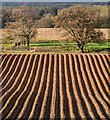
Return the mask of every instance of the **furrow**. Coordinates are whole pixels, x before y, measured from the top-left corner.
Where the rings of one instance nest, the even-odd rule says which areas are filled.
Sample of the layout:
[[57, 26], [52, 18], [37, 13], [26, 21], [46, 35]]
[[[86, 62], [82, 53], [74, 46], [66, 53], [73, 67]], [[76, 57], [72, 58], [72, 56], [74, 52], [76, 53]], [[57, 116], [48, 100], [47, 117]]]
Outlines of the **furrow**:
[[[81, 55], [82, 59], [83, 60], [81, 60], [83, 64], [83, 66], [85, 73], [85, 77], [87, 77], [88, 88], [89, 87], [90, 88], [90, 92], [92, 92], [88, 95], [92, 95], [96, 101], [99, 105], [101, 110], [102, 110], [102, 112], [106, 111], [106, 113], [103, 114], [106, 114], [107, 113], [109, 116], [108, 112], [110, 108], [107, 103], [102, 97], [102, 95], [101, 97], [98, 91], [97, 92], [96, 84], [95, 84], [93, 79], [94, 79], [91, 74], [90, 68], [89, 68], [87, 60], [84, 54], [82, 57]], [[86, 62], [86, 66], [85, 64]]]
[[[27, 56], [24, 58], [24, 62], [22, 61], [23, 62], [22, 66], [26, 66], [25, 65], [25, 64]], [[14, 105], [13, 109], [12, 109], [7, 117], [9, 117], [13, 110], [15, 106]], [[17, 82], [16, 80], [13, 85], [14, 86], [16, 86]], [[20, 71], [23, 72], [23, 67], [22, 67]], [[11, 92], [12, 87], [10, 90]], [[22, 74], [20, 73], [19, 73], [20, 75]], [[19, 66], [21, 66], [20, 64]]]
[[[11, 55], [10, 56], [6, 56], [4, 60], [2, 61], [0, 58], [0, 70], [1, 70], [0, 74], [0, 78], [3, 78], [2, 77], [2, 71], [7, 68], [4, 67], [6, 66], [6, 62], [10, 59]], [[1, 79], [0, 83], [1, 85], [2, 80], [2, 79]], [[9, 57], [9, 58], [8, 59], [8, 57]]]
[[109, 100], [110, 98], [110, 97], [108, 93], [106, 92], [109, 90], [106, 90], [106, 86], [105, 81], [103, 78], [102, 73], [101, 75], [99, 69], [100, 69], [96, 62], [96, 60], [94, 60], [94, 58], [91, 54], [90, 57], [92, 61], [95, 72], [97, 75], [99, 83], [100, 82], [102, 89], [107, 97], [108, 97]]
[[90, 65], [91, 69], [91, 70], [96, 81], [96, 83], [101, 93], [108, 103], [109, 103], [109, 100], [104, 91], [100, 82], [99, 81], [99, 77], [97, 75], [96, 71], [94, 67], [95, 67], [91, 58], [90, 55], [87, 55], [89, 61], [88, 61]]
[[[109, 107], [109, 104], [106, 99], [104, 98], [103, 94], [102, 94], [98, 85], [96, 81], [96, 79], [92, 71], [92, 69], [89, 62], [89, 59], [88, 59], [87, 55], [84, 56], [84, 59], [86, 61], [87, 64], [86, 64], [86, 67], [87, 67], [87, 73], [88, 73], [88, 75], [91, 78], [91, 81], [90, 81], [94, 90], [95, 89], [95, 92], [97, 91], [97, 93], [95, 93], [97, 97], [98, 96], [99, 97], [100, 94], [101, 98], [104, 100], [105, 103], [107, 104], [107, 106]], [[99, 92], [99, 95], [98, 95]], [[95, 89], [96, 88], [96, 89]]]
[[[44, 95], [44, 97], [41, 110], [40, 115], [40, 117], [38, 118], [42, 119], [42, 118], [46, 119], [50, 117], [48, 113], [49, 113], [49, 111], [50, 111], [48, 107], [48, 103], [47, 103], [48, 101], [50, 105], [51, 102], [49, 102], [48, 96], [50, 95], [51, 97], [51, 88], [52, 84], [51, 84], [53, 80], [51, 78], [51, 74], [52, 70], [51, 72], [52, 68], [51, 70], [52, 64], [52, 55], [49, 55], [49, 63], [48, 72], [47, 79], [47, 83]], [[45, 115], [48, 114], [48, 116]], [[51, 100], [51, 98], [49, 99]], [[46, 111], [47, 113], [45, 113]]]
[[61, 65], [61, 55], [59, 53], [59, 78], [60, 92], [60, 109], [59, 107], [60, 111], [60, 118], [63, 119], [65, 118], [64, 109], [63, 103], [64, 103], [63, 91], [62, 84], [62, 72], [61, 68], [62, 70]]
[[[7, 92], [8, 90], [11, 89], [11, 87], [15, 85], [15, 82], [17, 82], [18, 85], [18, 81], [16, 81], [16, 79], [19, 74], [20, 71], [23, 63], [24, 63], [25, 55], [22, 56], [22, 57], [20, 57], [19, 61], [17, 63], [15, 63], [15, 66], [16, 64], [18, 65], [16, 67], [12, 77], [12, 75], [2, 90], [2, 95]], [[17, 63], [18, 63], [18, 64]]]
[[7, 73], [11, 68], [13, 64], [13, 63], [17, 57], [16, 55], [12, 55], [9, 59], [7, 63], [7, 66], [6, 64], [4, 71], [3, 69], [1, 75], [2, 73], [2, 78], [4, 78], [4, 75], [5, 77]]
[[59, 79], [60, 81], [59, 76], [59, 55], [57, 53], [56, 64], [56, 95], [55, 108], [55, 117], [56, 119], [60, 119], [60, 84]]
[[72, 102], [72, 97], [70, 93], [69, 86], [69, 82], [70, 82], [68, 78], [69, 77], [71, 76], [68, 76], [68, 71], [67, 66], [68, 68], [67, 63], [66, 55], [64, 55], [64, 63], [65, 75], [66, 89], [67, 96], [68, 100], [70, 113], [70, 116], [73, 120], [75, 117], [75, 116], [73, 112], [73, 108], [72, 105], [73, 107]]
[[[82, 60], [81, 55], [78, 55], [80, 66], [82, 73], [82, 77], [84, 81], [84, 85], [85, 83], [84, 87], [88, 96], [89, 99], [90, 97], [90, 100], [92, 103], [90, 107], [93, 108], [92, 106], [94, 105], [94, 108], [97, 109], [95, 110], [100, 112], [98, 113], [100, 116], [100, 118], [104, 118], [107, 117], [106, 113], [104, 112], [105, 110], [101, 103], [100, 103], [99, 99], [96, 98], [93, 91], [91, 91], [91, 84], [87, 84], [89, 83], [89, 77], [87, 75], [85, 68], [83, 58]], [[91, 111], [89, 107], [88, 109]]]
[[82, 98], [80, 90], [78, 86], [76, 73], [75, 66], [75, 62], [73, 56], [75, 55], [69, 55], [70, 65], [70, 70], [72, 78], [73, 94], [74, 93], [76, 101], [76, 105], [78, 106], [79, 116], [81, 116], [82, 119], [85, 119], [86, 118], [84, 108], [85, 103], [84, 102], [83, 98]]
[[[14, 86], [14, 83], [13, 82], [15, 82], [14, 76], [12, 76], [9, 79], [6, 79], [6, 85], [2, 87], [2, 98], [4, 96], [4, 94], [7, 94], [7, 92], [12, 86]], [[20, 58], [18, 59], [18, 62], [16, 61], [16, 64], [15, 65], [18, 65], [16, 66], [16, 69], [18, 69], [20, 65], [20, 67], [24, 59], [24, 57], [21, 57], [19, 56]], [[15, 73], [15, 71], [14, 71], [15, 74], [14, 75], [20, 72], [17, 72]], [[18, 64], [17, 63], [18, 63]]]
[[[27, 57], [27, 59], [25, 58], [24, 63], [21, 58], [21, 63], [23, 62], [23, 64], [24, 66], [22, 67], [22, 69], [21, 69], [20, 73], [17, 76], [16, 81], [15, 78], [12, 77], [12, 82], [13, 80], [15, 81], [14, 84], [11, 86], [11, 88], [4, 93], [4, 95], [2, 96], [3, 99], [3, 96], [8, 96], [6, 97], [8, 100], [9, 97], [14, 91], [16, 91], [17, 88], [17, 89], [20, 83], [25, 72], [28, 61], [29, 60], [29, 56]], [[2, 99], [0, 100], [1, 101]], [[22, 65], [22, 64], [20, 66]], [[23, 57], [22, 58], [23, 58]]]
[[[102, 83], [105, 91], [108, 93], [109, 91], [109, 86], [107, 84], [107, 79], [104, 74], [102, 70], [103, 69], [99, 62], [99, 58], [98, 60], [96, 55], [92, 55], [93, 61], [94, 59], [95, 66], [99, 76], [100, 76], [100, 83]], [[109, 99], [110, 99], [110, 98], [109, 97]]]
[[17, 55], [12, 55], [9, 59], [6, 66], [5, 67], [4, 71], [3, 69], [0, 75], [0, 78], [2, 75], [2, 81], [4, 78], [10, 70], [11, 68], [12, 70], [12, 66], [13, 66], [15, 61], [17, 57]]
[[[9, 85], [10, 80], [11, 76], [12, 78], [15, 71], [16, 68], [18, 67], [21, 56], [19, 55], [20, 56], [16, 56], [16, 58], [15, 58], [11, 67], [7, 74], [7, 75], [4, 76], [4, 78], [2, 78], [2, 83], [1, 81], [2, 87], [2, 93], [4, 88], [5, 89], [7, 86], [8, 85], [9, 87]], [[12, 74], [12, 75], [9, 74], [13, 73]], [[10, 78], [8, 77], [10, 76]]]
[[60, 56], [61, 58], [61, 72], [62, 82], [61, 80], [62, 84], [62, 87], [61, 85], [63, 92], [62, 90], [63, 94], [63, 101], [64, 99], [63, 104], [64, 108], [63, 109], [65, 117], [65, 119], [71, 118], [70, 117], [70, 112], [69, 107], [69, 103], [66, 90], [66, 85], [65, 74], [64, 61], [64, 55], [61, 54]]
[[[16, 55], [12, 55], [7, 62], [6, 67], [5, 65], [4, 71], [3, 69], [1, 73], [0, 74], [0, 78], [2, 75], [2, 79], [3, 79], [5, 75], [6, 77], [6, 75], [9, 70], [9, 68], [10, 70], [13, 64], [13, 62], [16, 60], [14, 58], [18, 57]], [[13, 61], [13, 60], [14, 60], [14, 61]]]
[[[41, 79], [43, 79], [43, 83], [42, 82], [43, 85], [40, 95], [38, 99], [39, 103], [38, 101], [38, 105], [36, 105], [33, 118], [36, 119], [38, 119], [40, 117], [40, 113], [42, 106], [43, 101], [45, 96], [44, 95], [46, 89], [47, 81], [47, 76], [49, 64], [49, 54], [45, 55], [48, 56], [45, 58], [47, 58], [45, 63], [44, 66], [45, 66], [42, 74], [42, 78]], [[41, 80], [41, 81], [42, 81], [42, 80]]]
[[12, 55], [13, 54], [10, 54], [6, 56], [4, 60], [3, 60], [1, 64], [0, 69], [2, 68], [3, 71], [9, 59]]
[[1, 81], [3, 81], [2, 84], [3, 87], [6, 85], [11, 76], [12, 76], [17, 64], [18, 64], [18, 63], [20, 56], [20, 54], [15, 61], [15, 64], [13, 64], [12, 70], [11, 67], [7, 75], [5, 76], [7, 77], [3, 77], [5, 78]]
[[[35, 88], [32, 88], [32, 94], [30, 95], [30, 99], [28, 96], [29, 100], [30, 101], [25, 102], [24, 106], [26, 103], [26, 106], [24, 107], [23, 108], [24, 111], [21, 111], [18, 117], [18, 119], [22, 119], [27, 118], [25, 119], [29, 118], [32, 108], [35, 102], [34, 102], [39, 89], [39, 87], [40, 85], [42, 72], [44, 63], [44, 55], [40, 55], [38, 66], [36, 73], [35, 79], [36, 83], [32, 86]], [[31, 117], [30, 119], [32, 119]]]
[[[19, 85], [15, 91], [10, 91], [11, 92], [11, 96], [10, 97], [8, 97], [8, 99], [4, 102], [4, 105], [1, 111], [0, 111], [1, 114], [3, 112], [4, 115], [6, 117], [7, 114], [8, 114], [7, 112], [9, 112], [9, 109], [6, 109], [7, 107], [9, 107], [9, 104], [10, 106], [13, 107], [13, 106], [11, 106], [11, 104], [10, 104], [11, 100], [13, 100], [13, 98], [16, 94], [18, 98], [18, 95], [17, 94], [21, 90], [21, 87], [24, 87], [26, 85], [26, 82], [27, 80], [25, 78], [28, 73], [28, 71], [29, 71], [30, 65], [31, 64], [31, 60], [32, 60], [32, 55], [31, 58], [29, 60], [27, 67], [26, 67], [26, 70], [24, 74], [24, 76], [20, 76], [21, 77], [21, 81]], [[2, 99], [5, 98], [5, 96], [4, 97], [2, 97]], [[12, 103], [14, 102], [14, 101]], [[22, 74], [23, 75], [23, 74]], [[23, 86], [24, 85], [24, 86]], [[14, 87], [14, 86], [13, 86]], [[2, 100], [3, 101], [3, 100]], [[3, 102], [2, 102], [3, 103]], [[10, 109], [11, 110], [11, 109]]]
[[107, 82], [108, 86], [109, 84], [110, 80], [109, 82], [110, 76], [109, 77], [110, 74], [109, 69], [107, 69], [107, 68], [104, 61], [102, 57], [102, 55], [97, 55], [98, 58], [103, 69], [102, 70], [108, 81]]
[[2, 114], [2, 119], [21, 119], [19, 120], [25, 119], [29, 120], [30, 119], [78, 119], [76, 120], [83, 119], [105, 119], [109, 120], [110, 116], [109, 111], [110, 113], [110, 93], [109, 95], [110, 87], [110, 81], [109, 77], [110, 73], [110, 55], [108, 54], [65, 54], [62, 53], [58, 54], [50, 54], [1, 54], [0, 58], [1, 60], [0, 66], [1, 70], [0, 77], [2, 77], [0, 84], [1, 88], [0, 89], [2, 96], [0, 96], [0, 103], [3, 107], [0, 107], [0, 114]]
[[[3, 61], [7, 55], [8, 54], [2, 54], [0, 59]], [[1, 63], [0, 65], [1, 67]]]
[[[44, 80], [43, 77], [44, 79], [44, 74], [46, 67], [46, 65], [47, 55], [43, 56], [42, 57], [41, 65], [44, 65], [40, 67], [42, 68], [40, 70], [39, 68], [39, 73], [37, 75], [37, 79], [39, 79], [39, 87], [36, 94], [35, 93], [35, 98], [33, 102], [32, 108], [30, 112], [29, 118], [31, 119], [34, 118], [34, 112], [35, 114], [36, 105], [37, 107], [39, 103], [38, 98], [40, 97], [43, 86], [44, 88], [43, 84]], [[40, 112], [40, 111], [39, 110], [39, 112]]]
[[[1, 82], [0, 80], [0, 85], [2, 85], [3, 79], [3, 72], [7, 70], [8, 69], [10, 68], [7, 67], [9, 63], [10, 61], [11, 58], [12, 60], [12, 56], [14, 55], [10, 56], [8, 60], [7, 61], [8, 64], [6, 64], [6, 65], [3, 70], [2, 64], [0, 68], [1, 69], [0, 76], [0, 78], [2, 78]], [[3, 62], [5, 61], [1, 61], [1, 65]], [[7, 59], [7, 56], [6, 57]]]
[[[110, 63], [107, 56], [106, 55], [102, 55], [102, 56], [104, 60], [104, 62], [108, 70], [110, 69]], [[109, 59], [110, 59], [110, 58], [109, 57]]]
[[12, 108], [16, 108], [12, 110], [14, 111], [11, 110], [11, 112], [10, 110], [11, 114], [9, 118], [17, 119], [19, 114], [23, 108], [22, 106], [24, 106], [25, 101], [26, 101], [28, 96], [30, 93], [30, 92], [32, 89], [34, 82], [35, 75], [37, 68], [38, 59], [37, 55], [34, 55], [34, 59], [31, 70], [28, 80], [27, 84], [26, 84], [25, 88], [16, 101], [14, 107]]
[[[74, 61], [71, 61], [70, 57], [71, 56], [67, 54], [66, 57], [66, 63], [65, 64], [67, 68], [67, 72], [68, 82], [69, 89], [72, 100], [72, 108], [74, 115], [75, 118], [77, 119], [81, 119], [80, 111], [79, 111], [76, 98], [75, 96], [75, 92], [73, 91], [76, 91], [72, 88], [74, 88], [72, 80], [74, 77], [74, 75], [72, 75], [72, 68], [71, 67], [72, 63], [70, 63]], [[79, 105], [80, 105], [80, 104], [79, 103]]]
[[[2, 55], [3, 56], [3, 60], [1, 56], [1, 60], [0, 69], [1, 69], [4, 63], [4, 62], [6, 59], [8, 55], [6, 54]], [[10, 55], [11, 55], [11, 54], [10, 53]]]
[[[106, 71], [108, 74], [109, 77], [110, 75], [110, 62], [108, 65], [107, 63], [106, 59], [107, 60], [105, 55], [101, 55], [102, 60], [104, 65], [106, 69]], [[110, 76], [109, 78], [109, 81], [108, 81], [110, 85]]]
[[52, 57], [50, 63], [51, 61], [50, 75], [49, 77], [51, 78], [49, 78], [50, 80], [48, 92], [47, 100], [46, 105], [44, 111], [45, 111], [44, 115], [44, 119], [50, 118], [50, 114], [51, 110], [50, 112], [51, 108], [52, 95], [53, 87], [53, 80], [54, 66], [54, 55], [50, 56]]
[[[28, 80], [32, 67], [34, 58], [34, 55], [32, 55], [32, 58], [30, 63], [29, 68], [26, 75], [24, 79], [24, 81], [19, 91], [18, 89], [17, 91], [13, 93], [14, 95], [11, 95], [14, 97], [11, 97], [11, 99], [8, 105], [8, 109], [6, 108], [3, 112], [3, 118], [5, 118], [13, 107], [16, 101], [20, 95], [23, 91], [24, 89], [25, 91], [25, 88], [27, 85], [29, 81]], [[4, 106], [4, 100], [5, 102], [4, 98], [2, 103], [3, 103]], [[19, 88], [19, 87], [18, 86], [18, 88]], [[15, 93], [16, 94], [14, 94], [14, 93]], [[12, 103], [12, 101], [13, 101], [13, 102]]]
[[[55, 114], [55, 107], [56, 103], [55, 105], [56, 97], [56, 80], [57, 82], [56, 77], [56, 73], [57, 67], [56, 69], [57, 63], [57, 55], [54, 55], [54, 67], [53, 80], [53, 86], [52, 97], [51, 106], [50, 119], [53, 119], [51, 118], [55, 119], [56, 115]], [[59, 118], [60, 118], [60, 117], [59, 116]]]
[[106, 54], [105, 56], [107, 59], [107, 61], [110, 67], [110, 54]]
[[[78, 55], [74, 55], [75, 65], [75, 66], [77, 77], [78, 84], [82, 97], [83, 98], [85, 103], [86, 109], [84, 107], [83, 110], [84, 108], [86, 112], [85, 113], [87, 119], [92, 119], [94, 113], [94, 116], [98, 119], [100, 119], [100, 117], [97, 112], [94, 106], [94, 105], [91, 100], [89, 96], [88, 97], [88, 93], [85, 87], [85, 84], [83, 79], [84, 79], [82, 75], [81, 67], [79, 61]], [[89, 106], [89, 110], [88, 108]], [[93, 115], [92, 113], [93, 111]]]

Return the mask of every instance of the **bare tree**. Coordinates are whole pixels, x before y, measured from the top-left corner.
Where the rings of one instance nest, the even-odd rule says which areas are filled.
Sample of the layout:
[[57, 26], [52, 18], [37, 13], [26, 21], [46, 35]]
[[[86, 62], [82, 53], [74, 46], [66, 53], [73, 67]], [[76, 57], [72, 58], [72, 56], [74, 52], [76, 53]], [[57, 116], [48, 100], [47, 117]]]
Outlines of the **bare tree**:
[[31, 39], [36, 36], [38, 27], [37, 26], [37, 22], [40, 18], [35, 11], [34, 8], [32, 8], [21, 6], [23, 7], [18, 8], [20, 9], [15, 9], [13, 10], [11, 18], [12, 17], [14, 21], [15, 22], [7, 22], [6, 27], [8, 35], [8, 37], [12, 38], [14, 41], [17, 37], [17, 39], [19, 38], [21, 40], [27, 40], [27, 47], [29, 51], [29, 47], [30, 41]]
[[87, 5], [77, 5], [67, 8], [65, 8], [58, 12], [58, 14], [53, 18], [54, 24], [55, 22], [55, 27], [57, 27], [61, 28], [65, 31], [64, 34], [65, 36], [69, 36], [68, 37], [72, 42], [76, 42], [78, 47], [79, 47], [80, 51], [81, 52], [83, 53], [84, 52], [84, 48], [85, 44], [89, 43], [90, 42], [99, 42], [99, 43], [101, 42], [103, 37], [101, 36], [103, 36], [102, 32], [98, 31], [96, 32], [94, 28], [102, 23], [99, 21], [101, 20], [100, 16], [96, 10]]

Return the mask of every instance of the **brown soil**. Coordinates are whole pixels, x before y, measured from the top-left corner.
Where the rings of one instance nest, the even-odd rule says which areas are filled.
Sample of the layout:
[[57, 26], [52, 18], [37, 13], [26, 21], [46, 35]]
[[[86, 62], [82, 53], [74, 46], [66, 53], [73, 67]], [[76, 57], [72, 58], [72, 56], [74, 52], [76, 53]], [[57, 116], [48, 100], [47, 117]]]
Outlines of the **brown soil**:
[[0, 76], [2, 76], [2, 81], [1, 79], [0, 84], [2, 87], [0, 90], [2, 92], [2, 96], [0, 96], [0, 104], [2, 104], [2, 109], [0, 109], [0, 113], [2, 113], [3, 119], [9, 118], [10, 119], [15, 119], [19, 118], [23, 119], [34, 118], [34, 119], [41, 118], [47, 119], [48, 118], [59, 118], [59, 119], [63, 118], [67, 119], [72, 118], [80, 119], [82, 118], [91, 119], [95, 118], [96, 119], [104, 119], [104, 118], [109, 120], [110, 116], [109, 112], [110, 110], [110, 94], [109, 96], [110, 90], [110, 81], [109, 77], [110, 73], [109, 71], [110, 63], [109, 58], [110, 60], [110, 54], [2, 54], [0, 57], [2, 61], [0, 68], [2, 68], [2, 72]]

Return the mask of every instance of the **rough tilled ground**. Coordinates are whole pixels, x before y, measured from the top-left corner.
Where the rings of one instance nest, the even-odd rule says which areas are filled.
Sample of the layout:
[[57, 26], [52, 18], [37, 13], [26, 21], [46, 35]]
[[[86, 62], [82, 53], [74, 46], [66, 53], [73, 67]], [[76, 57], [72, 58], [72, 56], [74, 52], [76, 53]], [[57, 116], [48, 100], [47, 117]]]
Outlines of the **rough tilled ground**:
[[110, 119], [110, 80], [109, 76], [110, 64], [110, 54], [1, 54], [0, 58], [3, 60], [0, 66], [0, 70], [2, 67], [2, 73], [0, 74], [0, 78], [2, 75], [2, 81], [1, 79], [0, 84], [2, 87], [0, 90], [2, 92], [2, 96], [0, 96], [0, 104], [2, 104], [2, 109], [0, 109], [0, 113], [2, 113], [2, 119], [15, 119], [19, 118], [24, 119], [33, 118], [37, 119], [38, 118], [66, 118], [64, 119], [71, 118], [75, 118], [82, 119], [80, 118], [92, 119], [94, 118], [98, 120], [101, 119]]

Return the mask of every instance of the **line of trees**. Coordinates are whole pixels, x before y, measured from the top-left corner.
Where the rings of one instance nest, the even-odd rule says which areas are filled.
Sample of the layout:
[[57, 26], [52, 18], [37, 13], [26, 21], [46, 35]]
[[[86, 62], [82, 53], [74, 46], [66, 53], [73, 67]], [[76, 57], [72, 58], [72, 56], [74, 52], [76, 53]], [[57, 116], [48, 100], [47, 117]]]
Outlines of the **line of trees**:
[[51, 19], [51, 17], [57, 14], [57, 9], [55, 8], [47, 8], [39, 7], [41, 8], [36, 8], [32, 7], [34, 8], [22, 6], [17, 8], [11, 9], [13, 8], [9, 9], [8, 10], [10, 11], [7, 11], [7, 9], [4, 9], [3, 14], [3, 27], [7, 28], [6, 29], [6, 33], [8, 34], [5, 35], [5, 39], [12, 40], [16, 42], [21, 41], [23, 45], [24, 44], [27, 43], [27, 47], [29, 51], [29, 45], [30, 41], [33, 37], [34, 40], [34, 38], [37, 34], [37, 30], [38, 28], [47, 27], [52, 27], [53, 23]]
[[89, 6], [91, 5], [75, 5], [68, 8], [65, 8], [58, 11], [54, 8], [44, 8], [42, 7], [38, 8], [32, 7], [28, 7], [22, 6], [17, 8], [11, 9], [9, 10], [11, 11], [5, 11], [7, 10], [6, 8], [4, 12], [3, 22], [6, 22], [5, 25], [7, 32], [6, 38], [9, 40], [13, 40], [16, 41], [20, 40], [24, 45], [26, 41], [27, 43], [27, 47], [29, 51], [29, 48], [30, 40], [34, 38], [37, 34], [37, 29], [41, 27], [47, 26], [62, 28], [60, 29], [66, 32], [63, 32], [63, 34], [64, 38], [66, 36], [68, 43], [69, 41], [74, 42], [76, 42], [80, 50], [80, 52], [84, 52], [84, 46], [89, 42], [96, 42], [101, 43], [103, 40], [103, 36], [102, 32], [98, 31], [97, 32], [93, 29], [101, 26], [103, 19], [103, 18], [100, 14], [100, 12], [94, 7]]
[[46, 7], [44, 6], [51, 7], [64, 8], [69, 7], [73, 5], [74, 5], [78, 4], [76, 5], [80, 4], [93, 5], [107, 5], [110, 3], [108, 2], [2, 2], [2, 6], [5, 7], [15, 7], [23, 5], [30, 7], [36, 7], [41, 6]]
[[[40, 21], [39, 27], [48, 28], [46, 27], [50, 28], [52, 28], [55, 26], [51, 23], [53, 22], [51, 18], [53, 16], [57, 15], [58, 11], [60, 11], [60, 9], [56, 7], [30, 7], [32, 11], [33, 8], [39, 16], [42, 17], [43, 25]], [[104, 6], [100, 5], [91, 5], [91, 8], [95, 8], [100, 15], [101, 15], [103, 19], [103, 23], [98, 27], [106, 28], [110, 27], [109, 16], [109, 6], [105, 5]], [[11, 17], [14, 9], [18, 9], [18, 10], [22, 8], [20, 7], [10, 7], [6, 8], [2, 8], [2, 27], [3, 29], [6, 25], [6, 22], [13, 21], [13, 19]], [[67, 9], [69, 7], [68, 5]]]
[[[42, 18], [46, 20], [42, 21], [45, 23], [44, 26], [41, 24], [41, 26], [40, 25], [39, 23], [39, 27], [44, 27], [48, 28], [46, 27], [55, 27], [51, 25], [53, 24], [49, 24], [50, 23], [52, 23], [51, 17], [57, 14], [58, 10], [56, 7], [33, 7], [19, 6], [21, 7], [17, 7], [13, 8], [14, 7], [4, 8], [2, 10], [2, 28], [4, 28], [5, 27], [7, 22], [14, 22], [12, 17], [13, 13], [13, 11], [17, 10], [21, 10], [23, 7], [28, 8], [30, 8], [30, 11], [34, 11], [35, 15], [37, 15], [35, 14], [40, 15], [38, 16]], [[49, 15], [50, 19], [47, 19]], [[48, 24], [46, 25], [47, 22]]]

